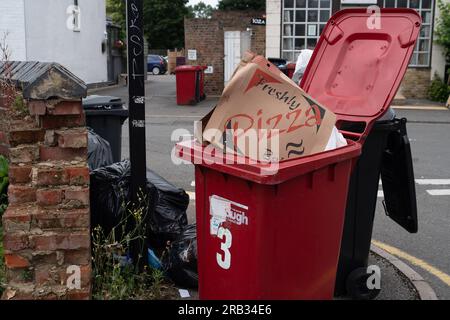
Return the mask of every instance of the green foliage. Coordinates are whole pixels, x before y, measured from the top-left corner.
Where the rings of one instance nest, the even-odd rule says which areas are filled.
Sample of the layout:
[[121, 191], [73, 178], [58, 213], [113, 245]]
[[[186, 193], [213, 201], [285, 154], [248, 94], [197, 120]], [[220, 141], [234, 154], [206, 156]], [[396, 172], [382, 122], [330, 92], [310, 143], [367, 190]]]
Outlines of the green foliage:
[[210, 5], [205, 4], [204, 2], [200, 1], [200, 2], [193, 6], [189, 6], [188, 8], [189, 12], [188, 16], [191, 18], [197, 18], [206, 19], [211, 18], [213, 10], [215, 8]]
[[[93, 281], [93, 298], [97, 300], [124, 300], [159, 299], [164, 298], [167, 294], [169, 287], [164, 284], [164, 276], [161, 271], [152, 269], [145, 267], [141, 273], [138, 268], [138, 263], [133, 264], [126, 260], [126, 253], [129, 252], [131, 241], [137, 241], [142, 247], [145, 241], [144, 231], [146, 228], [145, 224], [144, 209], [147, 205], [143, 205], [138, 209], [132, 210], [128, 210], [122, 220], [109, 234], [105, 234], [102, 228], [97, 227], [93, 230], [92, 239]], [[126, 222], [131, 220], [133, 221], [134, 229], [128, 232], [125, 231]]]
[[149, 43], [150, 48], [157, 49], [165, 49], [184, 48], [184, 17], [189, 15], [189, 11], [186, 5], [189, 0], [173, 0], [169, 1], [165, 0], [144, 0], [144, 31]]
[[436, 42], [444, 47], [445, 53], [448, 60], [450, 57], [450, 3], [448, 2], [444, 3], [442, 0], [438, 0], [438, 5], [440, 12], [440, 17], [437, 19], [436, 24], [435, 36]]
[[106, 12], [107, 16], [111, 18], [113, 22], [121, 27], [120, 38], [123, 40], [127, 39], [126, 38], [126, 1], [124, 0], [107, 0], [106, 3]]
[[265, 10], [266, 2], [265, 0], [220, 0], [218, 5], [218, 9], [221, 10]]
[[449, 97], [450, 93], [450, 86], [442, 81], [437, 75], [435, 75], [435, 79], [432, 81], [430, 86], [428, 90], [428, 96], [430, 100], [440, 102], [446, 102]]
[[33, 280], [33, 274], [34, 274], [32, 270], [28, 269], [26, 269], [21, 271], [21, 277], [23, 281], [28, 282]]
[[14, 98], [14, 100], [12, 106], [14, 111], [23, 116], [24, 115], [28, 115], [29, 113], [28, 107], [27, 106], [23, 97], [20, 93], [17, 93]]
[[6, 193], [6, 189], [9, 182], [8, 176], [9, 170], [9, 166], [8, 161], [4, 156], [0, 155], [0, 194], [2, 194]]
[[[184, 17], [189, 15], [189, 10], [187, 6], [188, 0], [144, 0], [144, 33], [149, 42], [150, 47], [154, 49], [167, 49], [180, 48], [184, 47]], [[107, 15], [111, 17], [114, 22], [122, 27], [123, 40], [126, 38], [126, 8], [124, 0], [107, 0]]]
[[0, 221], [0, 298], [3, 293], [5, 289], [6, 285], [6, 274], [5, 276], [6, 271], [4, 263], [4, 258], [3, 239], [3, 230]]

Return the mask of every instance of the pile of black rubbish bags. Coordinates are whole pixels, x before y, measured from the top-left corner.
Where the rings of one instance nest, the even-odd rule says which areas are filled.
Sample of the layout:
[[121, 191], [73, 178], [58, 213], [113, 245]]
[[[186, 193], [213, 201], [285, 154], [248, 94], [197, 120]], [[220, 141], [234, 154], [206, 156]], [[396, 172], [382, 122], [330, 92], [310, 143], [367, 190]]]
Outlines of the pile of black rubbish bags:
[[[176, 187], [151, 170], [147, 170], [147, 186], [144, 192], [145, 199], [142, 217], [143, 216], [145, 228], [143, 236], [146, 258], [145, 262], [153, 268], [161, 269], [176, 285], [193, 289], [198, 286], [196, 225], [188, 225], [186, 211], [189, 204], [189, 196], [184, 190]], [[131, 202], [130, 185], [131, 169], [129, 159], [114, 164], [110, 144], [89, 128], [88, 137], [88, 161], [90, 170], [91, 228], [101, 227], [106, 235], [113, 229], [122, 230], [118, 225], [122, 223], [128, 223], [122, 218], [127, 216], [127, 204]]]

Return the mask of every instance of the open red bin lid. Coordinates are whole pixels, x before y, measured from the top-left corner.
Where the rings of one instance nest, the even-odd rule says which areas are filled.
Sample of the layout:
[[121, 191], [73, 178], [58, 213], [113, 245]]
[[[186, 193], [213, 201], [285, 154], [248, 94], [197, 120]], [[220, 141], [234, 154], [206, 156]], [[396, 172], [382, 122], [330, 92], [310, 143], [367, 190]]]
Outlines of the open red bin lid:
[[395, 96], [408, 66], [420, 31], [421, 18], [414, 9], [382, 9], [378, 15], [379, 21], [374, 13], [368, 13], [366, 9], [345, 9], [335, 14], [328, 22], [321, 36], [301, 83], [301, 87], [318, 101], [337, 114], [340, 121], [366, 122], [366, 133], [371, 129], [371, 125], [386, 112]]

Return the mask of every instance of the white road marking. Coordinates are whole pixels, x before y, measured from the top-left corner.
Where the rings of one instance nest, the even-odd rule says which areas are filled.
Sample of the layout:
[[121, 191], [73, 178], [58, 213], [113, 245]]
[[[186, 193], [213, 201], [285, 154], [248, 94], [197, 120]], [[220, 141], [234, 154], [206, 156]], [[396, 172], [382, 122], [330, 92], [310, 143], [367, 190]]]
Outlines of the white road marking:
[[378, 191], [378, 198], [384, 198], [384, 192], [382, 191]]
[[[450, 185], [450, 179], [416, 179], [415, 181], [417, 185], [429, 185], [440, 186]], [[382, 181], [380, 178], [379, 183], [379, 185], [382, 186]]]
[[437, 189], [439, 190], [427, 190], [427, 193], [433, 196], [443, 196], [450, 195], [450, 189], [439, 189], [441, 190]]
[[450, 185], [450, 179], [416, 179], [416, 183], [419, 185]]
[[393, 106], [393, 109], [406, 110], [436, 110], [449, 111], [449, 109], [444, 106], [443, 107], [437, 106]]

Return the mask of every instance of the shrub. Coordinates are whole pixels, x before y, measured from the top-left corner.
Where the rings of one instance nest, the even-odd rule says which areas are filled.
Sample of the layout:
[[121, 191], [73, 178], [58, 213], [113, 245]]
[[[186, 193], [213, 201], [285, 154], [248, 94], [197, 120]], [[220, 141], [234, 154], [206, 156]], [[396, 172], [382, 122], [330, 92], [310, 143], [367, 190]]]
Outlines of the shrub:
[[450, 87], [445, 83], [437, 76], [434, 77], [436, 78], [432, 81], [430, 86], [428, 90], [428, 96], [430, 100], [440, 102], [446, 102], [450, 94]]
[[16, 94], [14, 98], [13, 105], [12, 104], [13, 109], [17, 114], [21, 116], [25, 116], [29, 114], [29, 111], [25, 101], [22, 95], [23, 94], [17, 93]]
[[6, 287], [6, 274], [5, 276], [6, 271], [4, 263], [4, 259], [3, 240], [3, 231], [2, 226], [0, 221], [0, 299]]
[[[95, 227], [92, 236], [93, 283], [93, 298], [97, 300], [142, 300], [161, 299], [170, 295], [174, 296], [174, 288], [164, 282], [164, 276], [163, 272], [146, 266], [143, 271], [140, 271], [138, 262], [132, 263], [127, 257], [130, 250], [130, 246], [131, 242], [136, 241], [140, 244], [144, 245], [145, 241], [144, 231], [146, 230], [144, 212], [145, 205], [138, 209], [127, 209], [126, 217], [122, 217], [122, 221], [107, 235], [101, 227]], [[133, 230], [126, 232], [126, 225], [131, 219], [134, 226]]]

